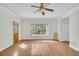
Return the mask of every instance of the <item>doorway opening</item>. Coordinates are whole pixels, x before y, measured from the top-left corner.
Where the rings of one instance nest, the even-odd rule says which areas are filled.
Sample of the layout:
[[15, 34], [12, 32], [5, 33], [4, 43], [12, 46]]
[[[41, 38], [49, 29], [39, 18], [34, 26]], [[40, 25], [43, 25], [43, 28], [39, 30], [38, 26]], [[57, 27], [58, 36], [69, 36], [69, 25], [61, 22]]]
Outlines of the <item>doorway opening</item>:
[[13, 44], [15, 44], [19, 42], [19, 24], [17, 22], [13, 22]]

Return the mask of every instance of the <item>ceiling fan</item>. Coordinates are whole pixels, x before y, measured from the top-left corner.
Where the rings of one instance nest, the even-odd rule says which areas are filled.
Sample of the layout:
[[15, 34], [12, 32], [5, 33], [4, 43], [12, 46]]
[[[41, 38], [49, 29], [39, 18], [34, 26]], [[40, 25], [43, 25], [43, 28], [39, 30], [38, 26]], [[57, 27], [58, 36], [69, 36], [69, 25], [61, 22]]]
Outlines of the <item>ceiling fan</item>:
[[39, 6], [31, 5], [31, 7], [38, 8], [34, 13], [40, 11], [42, 15], [45, 15], [45, 10], [52, 12], [55, 10], [49, 8], [45, 8], [47, 7], [43, 4], [45, 3], [40, 3], [40, 5]]

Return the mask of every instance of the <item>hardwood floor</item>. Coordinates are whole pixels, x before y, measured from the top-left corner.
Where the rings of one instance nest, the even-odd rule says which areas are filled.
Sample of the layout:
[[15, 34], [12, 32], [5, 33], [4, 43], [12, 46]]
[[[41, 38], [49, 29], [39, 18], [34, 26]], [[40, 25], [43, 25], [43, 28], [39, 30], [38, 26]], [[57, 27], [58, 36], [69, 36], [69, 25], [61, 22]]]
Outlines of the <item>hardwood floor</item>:
[[48, 40], [37, 40], [33, 41], [35, 40], [31, 41], [33, 40], [29, 41], [27, 40], [25, 41], [21, 41], [18, 43], [14, 45], [9, 48], [8, 48], [0, 53], [1, 56], [79, 56], [79, 52], [76, 51], [69, 47], [68, 42], [63, 42]]

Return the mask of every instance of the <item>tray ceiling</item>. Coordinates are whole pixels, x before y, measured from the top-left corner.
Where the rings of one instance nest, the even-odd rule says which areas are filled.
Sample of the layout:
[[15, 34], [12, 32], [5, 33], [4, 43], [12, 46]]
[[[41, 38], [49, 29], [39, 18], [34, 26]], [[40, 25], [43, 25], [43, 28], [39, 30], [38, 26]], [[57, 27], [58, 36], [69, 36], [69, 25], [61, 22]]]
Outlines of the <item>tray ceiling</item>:
[[[25, 18], [27, 17], [58, 17], [63, 15], [71, 9], [77, 5], [79, 4], [75, 3], [51, 3], [47, 6], [46, 7], [53, 9], [54, 9], [54, 12], [51, 12], [45, 11], [45, 15], [43, 16], [43, 14], [42, 16], [40, 12], [34, 13], [33, 12], [38, 9], [36, 8], [31, 7], [31, 5], [34, 5], [39, 6], [41, 4], [37, 3], [5, 3], [4, 5], [12, 11], [13, 11], [21, 16]], [[45, 2], [45, 4], [46, 4], [46, 3]]]

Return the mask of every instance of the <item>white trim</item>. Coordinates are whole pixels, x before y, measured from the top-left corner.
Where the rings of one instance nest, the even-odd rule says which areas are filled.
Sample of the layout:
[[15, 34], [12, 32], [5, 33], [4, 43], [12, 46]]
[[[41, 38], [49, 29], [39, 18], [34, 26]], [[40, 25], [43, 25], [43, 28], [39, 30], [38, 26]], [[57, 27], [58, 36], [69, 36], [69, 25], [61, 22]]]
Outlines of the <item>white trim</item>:
[[79, 52], [79, 49], [75, 47], [70, 44], [69, 43], [69, 47], [70, 47], [75, 50]]
[[68, 41], [70, 40], [65, 40], [61, 39], [63, 40], [59, 39], [59, 41]]

